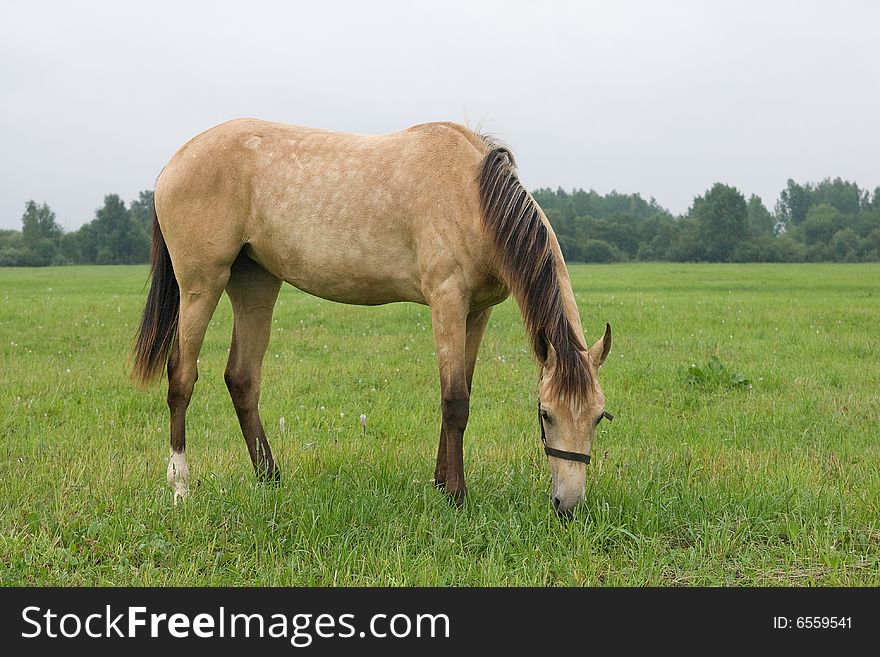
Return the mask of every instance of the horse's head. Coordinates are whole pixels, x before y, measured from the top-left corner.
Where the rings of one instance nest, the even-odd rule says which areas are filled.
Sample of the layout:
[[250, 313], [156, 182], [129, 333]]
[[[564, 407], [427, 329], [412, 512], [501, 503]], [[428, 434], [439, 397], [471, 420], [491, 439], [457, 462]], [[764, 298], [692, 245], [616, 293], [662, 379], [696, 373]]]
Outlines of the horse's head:
[[599, 423], [602, 419], [611, 417], [605, 410], [605, 399], [596, 375], [607, 357], [611, 347], [611, 327], [607, 324], [605, 334], [587, 352], [581, 352], [585, 366], [590, 370], [590, 387], [584, 399], [568, 395], [552, 382], [557, 366], [557, 355], [552, 345], [547, 344], [547, 356], [542, 365], [539, 392], [539, 422], [552, 475], [552, 499], [554, 507], [560, 515], [570, 514], [574, 507], [584, 499], [585, 491], [586, 469]]

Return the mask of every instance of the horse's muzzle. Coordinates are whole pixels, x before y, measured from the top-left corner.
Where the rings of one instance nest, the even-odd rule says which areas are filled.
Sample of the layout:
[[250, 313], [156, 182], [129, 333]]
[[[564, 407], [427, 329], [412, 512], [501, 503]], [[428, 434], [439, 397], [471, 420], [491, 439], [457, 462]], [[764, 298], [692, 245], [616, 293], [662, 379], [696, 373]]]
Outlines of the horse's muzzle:
[[554, 496], [552, 499], [553, 506], [557, 516], [563, 519], [568, 519], [572, 517], [574, 513], [574, 510], [581, 500], [577, 499], [570, 503], [566, 503], [558, 497]]

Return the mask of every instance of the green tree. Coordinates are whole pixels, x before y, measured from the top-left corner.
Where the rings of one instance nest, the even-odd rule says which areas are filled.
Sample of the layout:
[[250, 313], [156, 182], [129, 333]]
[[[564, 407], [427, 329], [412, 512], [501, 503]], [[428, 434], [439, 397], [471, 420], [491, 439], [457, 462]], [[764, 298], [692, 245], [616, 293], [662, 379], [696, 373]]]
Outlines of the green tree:
[[748, 227], [747, 231], [749, 236], [772, 236], [774, 232], [774, 228], [776, 221], [772, 214], [768, 211], [761, 198], [756, 195], [752, 194], [747, 202], [748, 214]]
[[566, 262], [580, 262], [584, 261], [584, 257], [582, 249], [582, 243], [574, 237], [568, 234], [558, 233], [558, 239], [563, 256]]
[[22, 217], [22, 244], [24, 255], [24, 264], [32, 266], [45, 266], [55, 264], [61, 264], [59, 247], [63, 230], [57, 222], [54, 213], [47, 204], [38, 205], [32, 200], [26, 203], [25, 211]]
[[675, 240], [667, 251], [665, 259], [682, 262], [692, 262], [706, 260], [707, 256], [706, 247], [700, 236], [700, 224], [695, 218], [685, 217], [676, 222], [676, 233]]
[[856, 262], [859, 260], [860, 240], [859, 236], [855, 231], [850, 228], [845, 228], [835, 232], [831, 240], [830, 247], [830, 253], [834, 261], [841, 262]]
[[640, 225], [640, 243], [637, 255], [639, 260], [655, 261], [671, 259], [671, 250], [678, 239], [680, 230], [679, 222], [667, 214], [658, 214]]
[[19, 230], [0, 229], [0, 267], [19, 266], [24, 265], [24, 249], [22, 243], [22, 234]]
[[148, 257], [149, 243], [146, 236], [137, 222], [133, 219], [118, 194], [105, 195], [104, 206], [96, 211], [96, 218], [81, 228], [83, 232], [81, 250], [87, 261], [99, 264], [131, 264], [145, 262]]
[[584, 243], [582, 248], [583, 258], [584, 262], [601, 263], [615, 262], [627, 259], [625, 255], [618, 249], [612, 245], [602, 240], [589, 239]]
[[808, 246], [822, 245], [830, 242], [831, 238], [837, 230], [843, 227], [843, 216], [838, 209], [826, 203], [822, 203], [810, 208], [803, 222], [795, 233]]
[[876, 261], [880, 260], [880, 228], [875, 228], [862, 239], [860, 245], [860, 250], [865, 260], [872, 261]]
[[153, 190], [145, 190], [140, 192], [138, 198], [130, 203], [129, 208], [129, 214], [141, 231], [146, 237], [148, 242], [152, 239], [152, 231], [154, 211], [154, 194]]
[[815, 185], [812, 190], [810, 196], [811, 205], [826, 203], [835, 208], [845, 215], [856, 215], [860, 210], [863, 193], [855, 182], [845, 181], [838, 177], [834, 179], [826, 178]]
[[59, 249], [66, 262], [73, 264], [77, 264], [94, 263], [94, 253], [90, 259], [84, 252], [84, 244], [87, 231], [84, 226], [79, 229], [62, 235]]
[[788, 179], [786, 188], [780, 193], [780, 197], [777, 203], [777, 214], [786, 226], [798, 225], [805, 220], [807, 211], [812, 203], [811, 196], [812, 187], [809, 185], [803, 186], [796, 183], [792, 179]]
[[746, 238], [748, 226], [748, 206], [741, 192], [735, 188], [721, 183], [715, 183], [705, 195], [696, 198], [689, 214], [697, 220], [699, 237], [705, 250], [705, 259], [712, 261], [727, 261], [738, 244]]

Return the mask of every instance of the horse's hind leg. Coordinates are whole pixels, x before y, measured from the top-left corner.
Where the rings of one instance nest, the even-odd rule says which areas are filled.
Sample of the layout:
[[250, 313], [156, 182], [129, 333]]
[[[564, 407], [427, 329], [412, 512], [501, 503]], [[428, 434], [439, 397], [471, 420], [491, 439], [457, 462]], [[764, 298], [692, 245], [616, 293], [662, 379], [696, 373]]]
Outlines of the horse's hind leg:
[[168, 363], [168, 393], [167, 400], [170, 412], [171, 454], [167, 470], [167, 479], [174, 492], [175, 499], [186, 497], [188, 490], [189, 471], [186, 459], [185, 416], [198, 375], [197, 361], [207, 327], [229, 275], [229, 269], [219, 268], [208, 276], [201, 272], [192, 276], [177, 274], [180, 291], [180, 310], [177, 334]]
[[280, 480], [280, 473], [274, 461], [259, 414], [259, 403], [262, 361], [270, 338], [273, 308], [282, 282], [242, 253], [233, 265], [231, 275], [226, 289], [233, 307], [234, 321], [232, 342], [225, 376], [225, 380], [233, 402], [254, 468], [261, 479], [275, 481]]

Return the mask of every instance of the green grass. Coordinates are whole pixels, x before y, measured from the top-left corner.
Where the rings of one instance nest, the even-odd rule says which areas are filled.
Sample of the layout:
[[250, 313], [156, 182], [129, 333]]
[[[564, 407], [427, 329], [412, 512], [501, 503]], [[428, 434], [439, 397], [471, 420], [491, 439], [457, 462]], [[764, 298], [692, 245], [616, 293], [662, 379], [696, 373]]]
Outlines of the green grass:
[[[190, 499], [175, 507], [164, 479], [168, 442], [164, 383], [143, 393], [129, 385], [124, 362], [145, 294], [146, 267], [106, 267], [0, 270], [0, 584], [18, 585], [880, 585], [880, 478], [878, 440], [880, 429], [880, 268], [876, 265], [658, 265], [571, 266], [574, 286], [590, 343], [612, 322], [615, 344], [601, 377], [613, 423], [603, 423], [588, 473], [587, 501], [570, 523], [558, 522], [548, 505], [549, 475], [535, 420], [536, 374], [516, 307], [508, 300], [492, 316], [476, 371], [465, 453], [470, 499], [459, 512], [431, 484], [439, 427], [439, 396], [428, 310], [410, 304], [361, 309], [322, 301], [284, 287], [264, 368], [262, 415], [284, 477], [281, 488], [257, 485], [222, 378], [231, 327], [230, 305], [224, 298], [211, 324], [200, 361], [201, 375], [188, 416], [188, 454], [194, 482]], [[362, 412], [369, 418], [366, 436], [357, 421]]]

